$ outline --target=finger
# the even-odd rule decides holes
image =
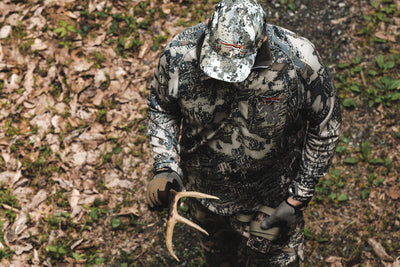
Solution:
[[[271,216],[265,219],[264,220],[261,224],[260,227],[265,230],[265,229],[269,229],[270,228],[276,223],[279,221],[279,218],[273,215],[271,215]]]
[[[150,194],[151,203],[152,201],[153,206],[160,206],[161,204],[158,198],[157,193],[153,192]]]
[[[159,200],[157,194],[158,189],[157,188],[154,184],[155,183],[151,183],[150,185],[149,183],[148,193],[149,191],[149,199],[152,204],[153,207],[159,205],[160,205]]]
[[[150,192],[152,192],[151,188],[152,190],[151,186],[147,189],[146,194],[146,196],[145,194],[147,204],[153,209],[154,209],[155,204],[152,198],[152,193]]]
[[[146,203],[150,206],[152,206],[151,203],[149,196],[149,192],[147,191],[145,195],[146,201]]]
[[[151,192],[148,196],[148,203],[151,208],[154,209],[156,205],[154,201],[153,200]]]
[[[269,228],[270,228],[271,223],[270,222],[268,218],[264,219],[261,223],[260,228],[261,226],[261,229],[265,230]]]
[[[154,198],[154,193],[150,193],[149,198],[150,201],[149,201],[154,208],[157,204],[156,200]]]

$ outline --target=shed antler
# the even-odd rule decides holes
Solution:
[[[167,222],[166,231],[166,245],[168,250],[173,257],[178,261],[179,261],[178,257],[175,254],[173,250],[172,245],[173,230],[176,223],[179,222],[184,223],[202,232],[207,235],[208,235],[207,231],[206,231],[198,225],[187,219],[179,215],[177,209],[178,203],[180,198],[187,197],[203,198],[216,199],[220,199],[214,196],[198,192],[191,191],[177,192],[171,189],[169,193],[171,199],[168,218]]]

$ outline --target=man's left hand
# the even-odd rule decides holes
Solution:
[[[261,228],[265,230],[270,228],[276,225],[278,226],[281,225],[288,227],[290,227],[296,223],[297,223],[300,217],[301,213],[300,206],[294,206],[299,204],[293,199],[289,198],[289,199],[284,201],[276,208],[274,213],[270,216],[264,219],[261,224]]]

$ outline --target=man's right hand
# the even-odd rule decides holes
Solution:
[[[172,171],[164,171],[166,172],[161,172],[155,175],[153,179],[148,183],[146,195],[146,200],[149,205],[151,209],[160,209],[168,207],[169,201],[168,195],[170,190],[172,189],[178,192],[182,190],[182,183],[181,179],[177,173]]]

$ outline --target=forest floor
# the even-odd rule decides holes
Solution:
[[[147,135],[146,112],[147,90],[159,55],[166,42],[186,27],[205,21],[217,1],[122,0],[118,1],[92,0],[2,0],[0,7],[0,266],[200,266],[203,262],[199,244],[194,237],[194,231],[183,225],[175,226],[174,249],[181,262],[177,264],[166,250],[164,237],[166,212],[150,212],[144,200],[145,185],[151,177],[152,157]],[[318,184],[315,197],[305,212],[305,266],[400,266],[400,124],[400,1],[396,0],[272,0],[261,1],[267,12],[270,22],[292,30],[312,41],[324,60],[334,79],[342,105],[343,131],[330,172]],[[186,208],[180,211],[187,217]]]

